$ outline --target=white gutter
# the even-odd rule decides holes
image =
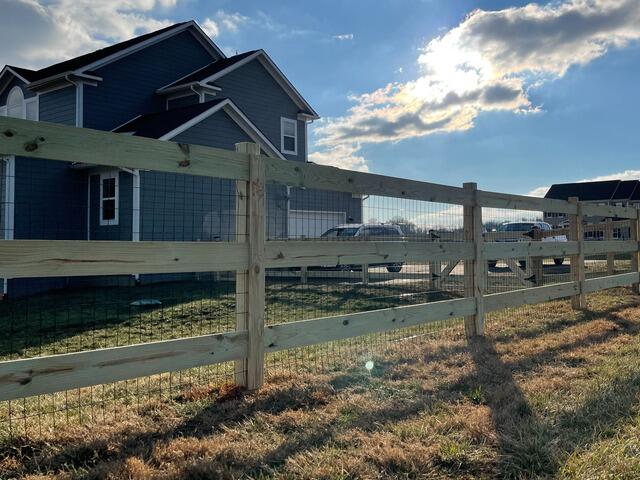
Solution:
[[[3,158],[5,170],[4,222],[3,235],[3,240],[14,240],[15,206],[15,156],[9,156]],[[8,279],[4,278],[3,281],[3,296],[6,296],[8,292]]]

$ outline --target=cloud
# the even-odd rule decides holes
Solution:
[[[229,13],[219,9],[214,16],[205,18],[201,25],[204,31],[212,38],[217,37],[224,31],[234,33],[238,31],[239,27],[249,21],[249,17],[244,16],[239,13]]]
[[[154,17],[175,6],[177,0],[112,0],[107,2],[88,0],[3,0],[0,22],[0,55],[5,63],[33,68],[37,68],[106,46],[143,33],[164,27],[172,22]]]
[[[626,170],[622,172],[614,173],[575,181],[578,183],[602,181],[613,180],[640,180],[640,170]],[[534,189],[527,194],[531,196],[542,197],[546,194],[550,187],[551,186],[542,186]]]
[[[342,41],[349,40],[353,40],[354,38],[354,34],[352,33],[348,33],[350,34],[342,34],[334,35],[332,38],[336,40]]]
[[[640,39],[640,3],[636,0],[570,0],[546,5],[533,4],[495,11],[474,10],[459,25],[427,43],[416,58],[421,74],[412,81],[391,83],[372,92],[351,97],[353,104],[345,116],[329,119],[316,129],[316,147],[321,151],[344,144],[355,145],[384,142],[396,142],[409,138],[445,132],[463,131],[473,128],[475,119],[483,112],[500,111],[528,114],[540,111],[529,99],[529,90],[550,80],[560,78],[573,66],[584,65],[603,55],[611,48],[620,48]]]
[[[309,153],[308,157],[309,161],[319,164],[332,166],[345,169],[367,172],[370,170],[366,164],[364,157],[356,154],[360,146],[346,145],[338,145],[320,152]]]

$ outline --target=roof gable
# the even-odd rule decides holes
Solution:
[[[227,98],[220,98],[211,101],[151,114],[139,116],[113,130],[117,133],[124,133],[163,140],[170,140],[180,134],[214,114],[222,110],[245,131],[253,141],[260,144],[263,150],[270,156],[285,159],[277,149],[231,100]]]
[[[95,69],[124,57],[186,30],[190,30],[211,54],[213,58],[223,59],[227,57],[202,30],[195,21],[188,21],[179,23],[94,51],[44,68],[36,71],[9,66],[5,67],[2,72],[8,71],[24,78],[24,80],[36,86],[51,78],[71,73],[78,74],[92,74],[91,70]]]
[[[266,53],[264,50],[255,50],[246,52],[230,57],[215,61],[208,65],[159,89],[157,93],[163,93],[177,88],[182,85],[183,86],[195,83],[202,84],[209,84],[254,60],[258,60],[267,71],[300,109],[302,115],[305,115],[312,119],[316,119],[320,118],[317,113],[285,76]]]
[[[560,184],[556,184],[552,185],[545,196],[547,198],[566,200],[571,197],[577,197],[582,201],[606,201],[611,200],[621,180],[611,180],[609,181],[583,182]]]

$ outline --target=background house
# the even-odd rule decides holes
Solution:
[[[626,181],[618,180],[612,180],[608,181],[586,182],[559,184],[555,184],[550,187],[545,196],[547,198],[565,200],[571,197],[578,197],[580,201],[591,203],[604,205],[625,206],[640,206],[640,181],[636,180],[630,180]],[[544,212],[544,220],[555,227],[563,225],[567,220],[566,214],[554,212]],[[587,221],[602,221],[604,218],[588,218]]]
[[[320,117],[262,49],[227,57],[193,21],[181,23],[38,70],[5,65],[0,75],[0,115],[5,115],[185,143],[232,149],[237,142],[257,142],[265,155],[296,162],[307,162],[307,125]],[[235,230],[235,184],[229,180],[185,175],[91,166],[90,156],[84,164],[11,157],[3,159],[1,224],[4,239],[59,239],[187,241],[232,240]],[[284,186],[269,185],[267,194],[268,204],[267,233],[270,238],[313,236],[337,223],[361,222],[361,200],[348,194],[304,191]],[[95,279],[4,280],[4,294],[17,295],[53,288],[99,281]],[[162,280],[166,277],[142,276],[140,281]]]

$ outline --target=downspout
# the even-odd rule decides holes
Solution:
[[[15,204],[15,156],[9,156],[3,158],[5,173],[4,221],[3,230],[3,240],[14,240]],[[4,278],[3,281],[3,299],[8,295],[8,279]]]
[[[75,120],[75,126],[81,128],[83,127],[83,81],[77,82],[71,80],[70,75],[72,74],[68,74],[63,78],[76,87],[76,97]]]
[[[204,93],[202,92],[197,91],[194,84],[193,84],[191,85],[190,86],[190,90],[194,92],[198,97],[198,103],[204,103]]]
[[[120,169],[131,174],[133,178],[132,187],[132,231],[131,240],[134,242],[140,242],[140,169],[134,169],[122,168]],[[135,282],[139,283],[140,274],[134,274]]]

